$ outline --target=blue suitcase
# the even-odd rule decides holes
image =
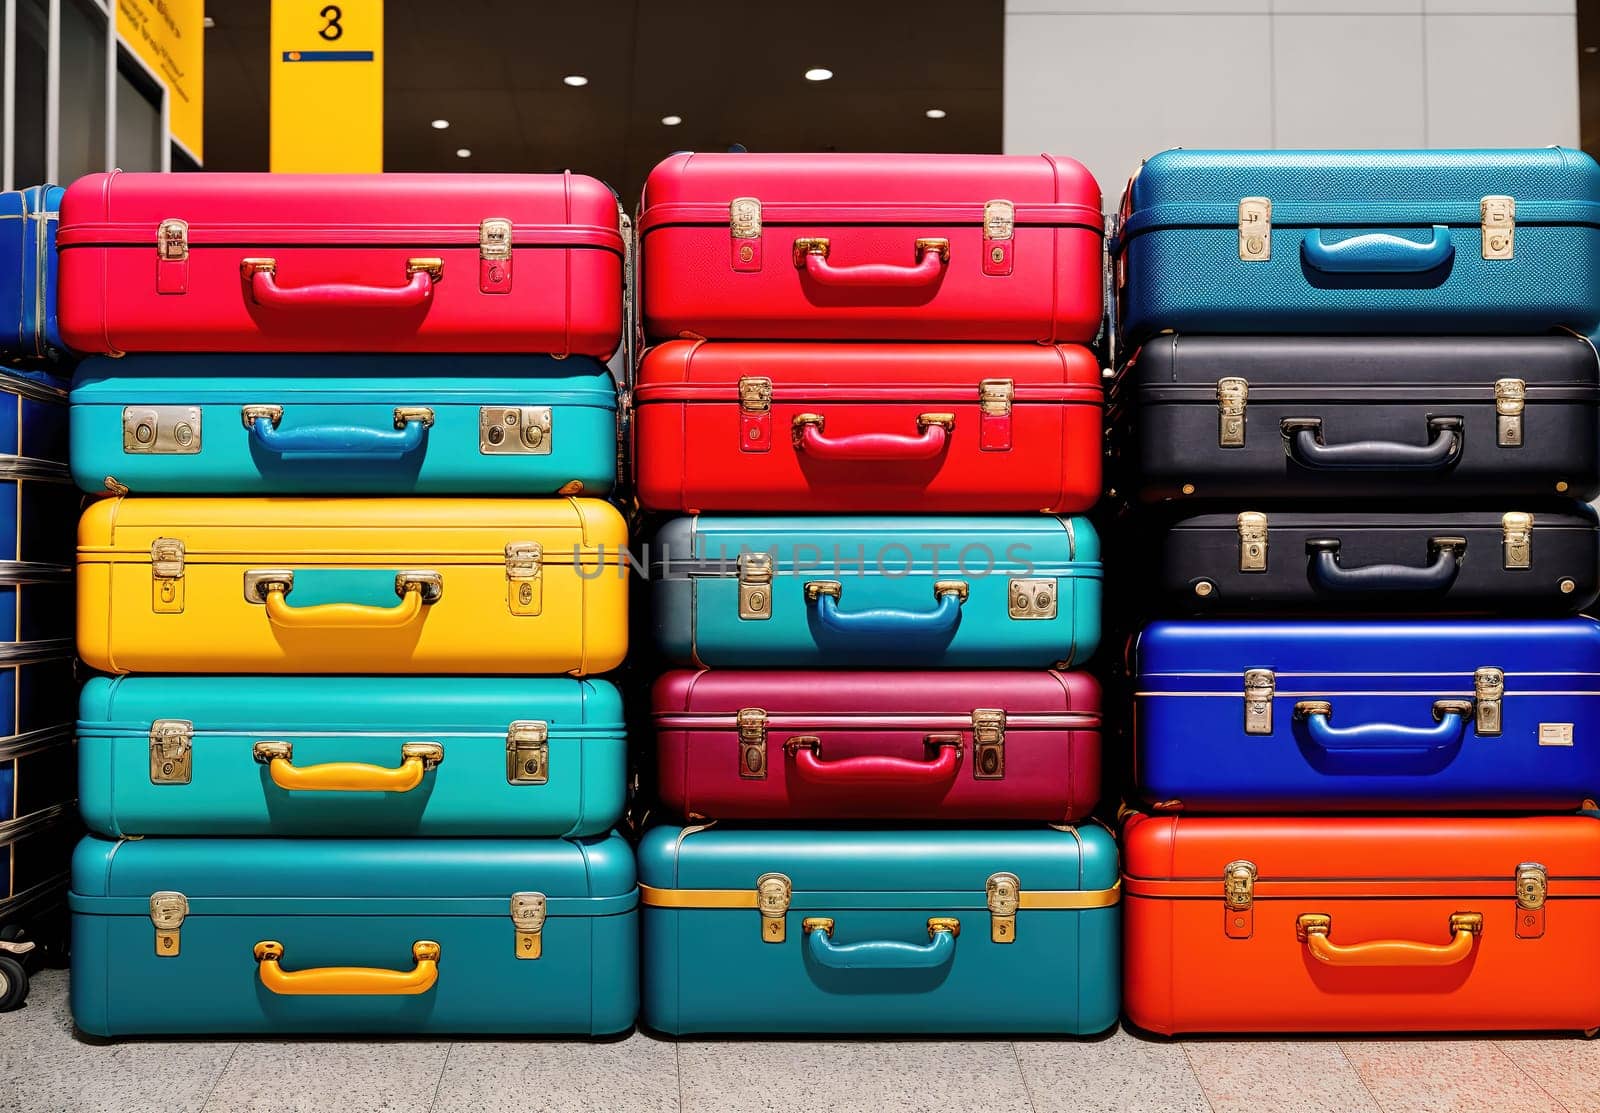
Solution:
[[[1098,537],[1087,519],[1047,516],[701,516],[674,519],[661,528],[645,553],[652,582],[654,635],[663,653],[676,662],[707,667],[970,667],[1069,668],[1088,659],[1099,645],[1102,573]]]
[[[1587,333],[1600,321],[1600,167],[1584,152],[1551,147],[1530,150],[1166,151],[1147,160],[1129,184],[1116,244],[1121,330],[1129,345],[1162,330],[1201,333],[1542,333],[1559,326]]]
[[[1600,796],[1600,624],[1588,617],[1556,620],[1437,621],[1159,622],[1145,627],[1136,645],[1136,778],[1144,799],[1159,810],[1232,813],[1445,810],[1570,811]]]
[[[56,297],[57,281],[56,231],[62,187],[39,186],[0,194],[0,357],[8,361],[36,361],[53,359],[64,352],[57,325]]]
[[[1101,827],[1061,828],[1041,826],[986,830],[654,828],[638,847],[644,950],[640,1023],[666,1033],[1089,1034],[1115,1024],[1119,1009],[1120,894],[1115,840]]]
[[[70,640],[54,642],[0,643],[0,741],[71,726],[77,702],[76,660]]]
[[[47,371],[13,368],[0,370],[0,457],[21,457],[63,465],[68,462],[68,390],[66,381]]]
[[[76,371],[71,399],[71,462],[74,478],[85,491],[188,494],[606,494],[615,483],[617,390],[611,374],[595,359],[540,356],[199,355],[181,354],[87,359]]]
[[[606,681],[560,678],[258,677],[132,677],[92,677],[83,688],[78,722],[80,807],[90,829],[104,835],[307,836],[594,836],[615,827],[624,805],[626,748],[621,699]]]
[[[72,1014],[80,1030],[101,1037],[179,1033],[610,1034],[628,1030],[635,1018],[638,994],[638,900],[632,851],[620,835],[591,840],[161,839],[113,842],[90,836],[80,843],[72,858]]]

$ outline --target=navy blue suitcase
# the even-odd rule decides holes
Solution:
[[[57,271],[56,234],[59,205],[63,190],[56,186],[39,186],[0,194],[0,358],[10,361],[33,361],[53,359],[65,350],[58,333],[56,303]]]

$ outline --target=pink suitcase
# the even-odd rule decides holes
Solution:
[[[1013,671],[899,672],[682,670],[663,675],[653,688],[660,794],[664,807],[682,819],[886,819],[1071,822],[1091,813],[1100,792],[1100,689],[1094,678],[1084,673]]]
[[[68,346],[81,352],[200,351],[528,352],[609,357],[620,341],[625,246],[616,199],[602,182],[573,174],[516,175],[378,174],[371,175],[147,174],[114,172],[80,178],[63,195],[59,233],[60,329]]]

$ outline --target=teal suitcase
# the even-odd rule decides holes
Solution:
[[[624,803],[626,743],[620,694],[604,680],[457,677],[128,676],[91,678],[82,691],[78,726],[80,807],[89,829],[108,836],[589,836],[607,832],[619,821]]]
[[[1070,668],[1090,658],[1099,643],[1102,571],[1098,538],[1087,518],[1047,516],[755,516],[703,515],[673,519],[659,530],[645,555],[652,583],[654,632],[658,646],[673,662],[708,667],[952,667]]]
[[[953,1034],[1092,1034],[1114,1026],[1120,1009],[1120,893],[1116,844],[1106,829],[1039,827],[982,830],[654,828],[638,848],[643,921],[642,1024],[666,1033]]]
[[[614,1034],[632,1026],[637,1007],[638,925],[633,854],[616,834],[593,840],[397,840],[157,839],[115,842],[87,836],[74,852],[69,900],[72,923],[71,1009],[80,1030],[101,1037],[171,1034]]]

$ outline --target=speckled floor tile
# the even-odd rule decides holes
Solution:
[[[1346,1042],[1342,1048],[1386,1113],[1535,1113],[1560,1113],[1561,1106],[1516,1067],[1515,1063],[1491,1041],[1399,1040]]]
[[[1209,1106],[1180,1044],[1138,1038],[1120,1030],[1103,1041],[1017,1041],[1015,1047],[1035,1113],[1129,1113],[1159,1110],[1163,1113],[1207,1113]]]
[[[450,1046],[447,1041],[380,1041],[242,1042],[203,1107],[203,1113],[415,1113],[429,1113]]]
[[[1521,1071],[1572,1113],[1600,1113],[1600,1040],[1586,1040],[1575,1036],[1563,1039],[1507,1039],[1496,1044]]]
[[[1189,1040],[1181,1045],[1214,1113],[1274,1111],[1280,1113],[1380,1113],[1380,1108],[1336,1043],[1329,1041],[1227,1041]]]
[[[74,1036],[67,998],[68,973],[47,969],[36,974],[28,1001],[22,1009],[0,1015],[0,1113],[144,1113],[199,1113],[235,1046],[232,1042],[131,1041],[106,1045],[83,1042]]]
[[[1014,1050],[1008,1042],[972,1040],[960,1042],[685,1041],[678,1047],[683,1113],[876,1113],[937,1110],[941,1113],[1030,1113],[1030,1103]]]
[[[673,1043],[639,1034],[623,1040],[608,1042],[459,1042],[452,1045],[431,1113],[482,1113],[486,1110],[514,1110],[519,1113],[674,1113],[678,1110],[677,1048]]]

